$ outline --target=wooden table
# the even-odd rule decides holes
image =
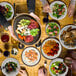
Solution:
[[[41,55],[41,59],[39,63],[35,66],[31,67],[24,65],[22,61],[21,56],[23,49],[22,50],[18,49],[19,50],[18,55],[15,56],[11,54],[10,55],[8,58],[10,57],[15,58],[19,61],[20,65],[24,66],[26,68],[29,75],[30,76],[38,76],[38,71],[39,67],[44,65],[44,61],[47,60],[47,65],[46,66],[48,74],[47,76],[51,76],[49,72],[49,65],[51,61],[52,60],[49,60],[45,58]],[[46,38],[48,37],[45,32],[45,28],[46,24],[43,23],[44,13],[42,13],[42,2],[41,4],[40,0],[36,0],[36,8],[35,13],[39,16],[41,20],[40,20],[42,32],[41,33],[41,41],[42,41]],[[0,2],[4,1],[8,1],[9,2],[13,5],[14,2],[16,5],[16,13],[22,13],[26,12],[27,14],[27,9],[26,0],[0,0]],[[68,15],[64,18],[65,19],[59,20],[59,22],[61,26],[59,27],[63,28],[65,25],[72,24],[73,24],[73,17],[69,18]],[[60,56],[60,57],[64,58],[64,54],[68,53],[67,52],[67,51],[64,47],[62,51],[62,52]],[[10,41],[8,42],[10,47],[9,50],[11,52],[12,47],[14,44],[13,45],[11,41],[12,39],[11,35],[10,37]],[[4,51],[5,51],[4,47],[4,43],[1,42],[1,39],[0,41],[0,48]],[[7,58],[3,56],[1,57],[0,58],[0,66],[4,60],[5,59]],[[67,5],[68,8],[69,2],[70,0],[61,0],[64,1]],[[0,72],[0,76],[4,76],[1,71]],[[4,29],[4,32],[8,32],[6,33],[10,34],[9,31],[5,31]],[[50,4],[53,0],[48,0]],[[38,48],[40,52],[41,52],[40,49],[41,48]],[[50,20],[53,18],[49,17]],[[25,49],[27,47],[25,44]],[[17,47],[16,43],[15,44]],[[32,46],[34,46],[33,44]],[[20,76],[19,74],[18,76]]]

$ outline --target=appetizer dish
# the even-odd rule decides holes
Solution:
[[[16,59],[12,58],[8,58],[4,60],[1,67],[2,69],[3,67],[2,72],[3,72],[5,76],[16,76],[18,74],[18,70],[16,69],[20,69],[20,67],[19,63]]]
[[[45,40],[44,41],[42,44],[41,48],[43,56],[49,59],[51,59],[55,58],[59,56],[61,51],[61,46],[58,40],[53,38],[49,38]]]
[[[49,22],[46,27],[46,31],[47,35],[55,37],[56,36],[59,34],[60,29],[59,25],[55,22]]]
[[[20,23],[17,25],[16,33],[17,33],[19,38],[25,42],[28,43],[32,42],[34,40],[34,36],[35,38],[39,33],[39,29],[40,31],[38,23],[34,20],[33,19],[27,20],[29,19],[22,19],[18,22]]]
[[[39,62],[40,58],[40,54],[38,50],[36,48],[32,47],[28,47],[23,51],[22,55],[22,59],[24,63],[25,64],[29,66],[31,66],[35,65]]]
[[[65,4],[63,2],[59,1],[55,1],[50,4],[50,8],[52,9],[52,13],[50,13],[50,16],[55,19],[58,20],[62,19],[66,16],[67,12],[67,8]]]
[[[11,20],[13,18],[14,12],[13,6],[9,3],[7,2],[1,2],[0,5],[0,12],[4,15],[7,20]]]
[[[65,76],[67,74],[68,70],[68,68],[63,61],[63,59],[58,58],[54,60],[50,63],[49,70],[52,75],[53,76]]]
[[[65,26],[61,31],[59,36],[61,44],[66,48],[69,49],[76,49],[76,26],[72,25],[67,25],[69,26]]]
[[[13,62],[9,62],[5,64],[6,72],[9,73],[13,71],[16,71],[17,67],[17,63]]]

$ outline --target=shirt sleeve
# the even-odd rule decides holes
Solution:
[[[76,0],[75,2],[75,0],[71,0],[71,3],[75,5]]]
[[[35,12],[35,0],[27,0],[27,7],[29,12]]]
[[[6,19],[0,11],[0,24],[4,26],[5,27],[7,27],[11,25]]]
[[[42,2],[43,6],[47,4],[48,3],[47,0],[39,0]]]

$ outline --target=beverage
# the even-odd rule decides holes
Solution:
[[[4,51],[4,56],[7,57],[9,56],[10,52],[8,51]]]
[[[4,46],[4,47],[7,51],[9,48],[9,44],[6,43]]]
[[[7,34],[3,34],[1,37],[2,42],[8,42],[9,40],[9,36]]]

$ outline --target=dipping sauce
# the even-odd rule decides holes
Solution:
[[[3,34],[1,37],[2,42],[8,42],[9,40],[9,36],[7,34]]]
[[[8,51],[4,51],[4,56],[7,57],[9,56],[10,52]]]

